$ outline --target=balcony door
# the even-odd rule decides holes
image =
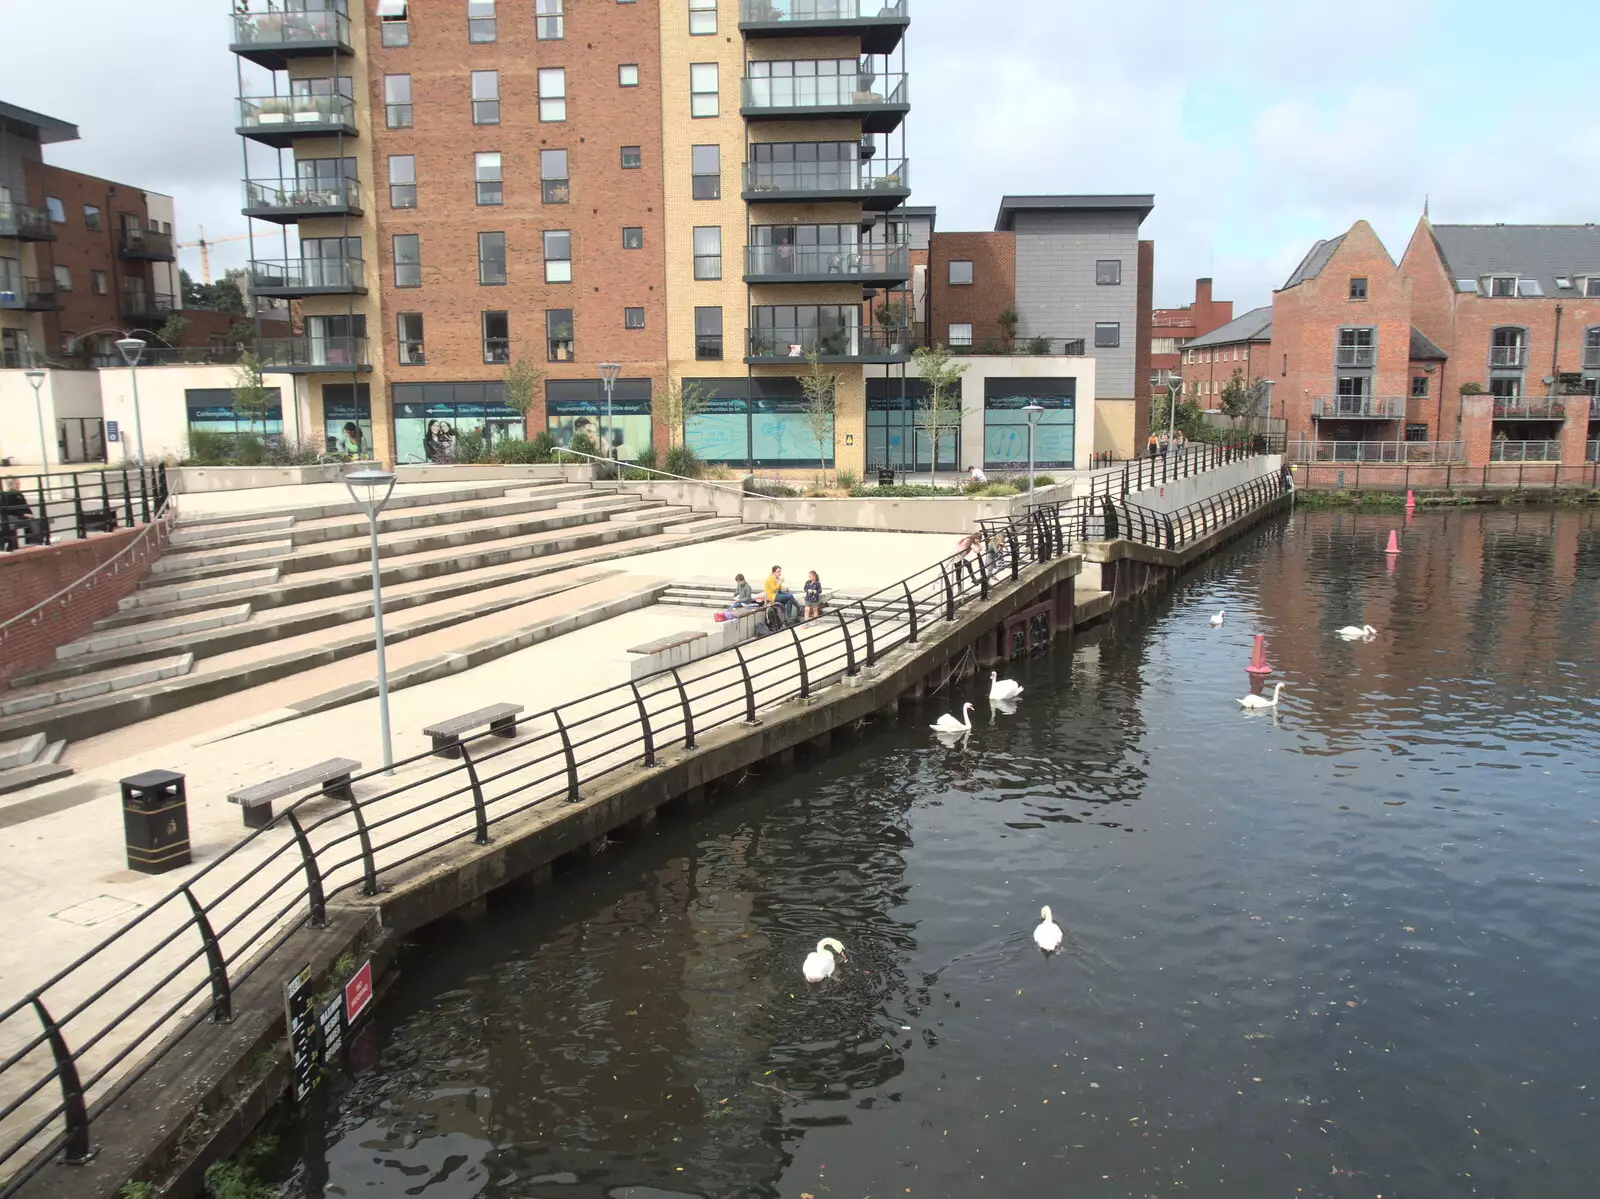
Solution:
[[[344,365],[358,365],[361,357],[356,340],[366,338],[365,316],[360,314],[305,317],[305,323],[308,346],[308,361],[313,364]]]

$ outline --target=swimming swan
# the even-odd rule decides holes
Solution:
[[[1040,949],[1047,953],[1055,952],[1062,944],[1063,936],[1061,928],[1053,922],[1050,908],[1046,906],[1041,909],[1042,922],[1034,929],[1033,938]]]
[[[1274,687],[1271,700],[1252,694],[1236,700],[1244,709],[1264,709],[1277,707],[1280,693],[1284,686],[1283,682],[1277,682]]]
[[[803,964],[803,973],[807,981],[813,983],[822,981],[832,976],[835,968],[835,953],[844,961],[844,946],[838,941],[832,938],[826,938],[818,942],[816,950],[807,956]]]
[[[1217,614],[1210,619],[1210,625],[1214,627],[1223,626],[1225,619],[1225,610],[1220,610]]]
[[[991,672],[991,688],[989,694],[990,700],[1007,700],[1014,699],[1022,693],[1023,689],[1021,685],[1012,680],[1000,680],[996,672]]]
[[[1377,634],[1377,630],[1372,625],[1356,626],[1351,625],[1336,630],[1336,636],[1348,640],[1371,638]]]
[[[966,714],[973,709],[972,703],[965,703],[962,708],[962,716],[960,720],[949,714],[942,715],[937,722],[930,726],[934,731],[949,733],[970,731],[972,726]]]

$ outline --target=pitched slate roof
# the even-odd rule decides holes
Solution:
[[[1271,341],[1272,307],[1268,305],[1253,309],[1212,331],[1185,343],[1183,349],[1206,348],[1215,346],[1257,341]]]
[[[1448,356],[1424,334],[1413,326],[1410,331],[1410,352],[1409,356],[1411,361],[1446,361]]]
[[[1523,279],[1535,279],[1545,297],[1579,296],[1582,276],[1600,276],[1600,225],[1495,225],[1431,225],[1431,230],[1452,279],[1477,281],[1488,275],[1515,275]],[[1557,279],[1566,278],[1571,286],[1558,287]]]
[[[1284,290],[1307,280],[1316,278],[1327,264],[1346,236],[1342,234],[1331,239],[1319,240],[1308,253],[1284,285]]]

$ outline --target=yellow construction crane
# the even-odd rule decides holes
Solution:
[[[207,240],[202,224],[198,241],[189,243],[179,243],[177,248],[200,248],[202,279],[205,284],[210,284],[212,280],[209,264],[209,247],[214,244],[248,239],[250,234],[225,235]]]

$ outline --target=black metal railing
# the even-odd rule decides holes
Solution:
[[[1129,540],[1161,549],[1178,550],[1291,492],[1282,471],[1275,471],[1171,511],[1160,511],[1123,499],[1118,501],[1107,498],[1101,502],[1108,540]]]
[[[1131,460],[1123,466],[1120,495],[1125,496],[1208,471],[1253,456],[1253,450],[1243,442],[1236,444],[1189,444],[1181,448],[1169,448],[1167,453]]]
[[[51,474],[9,475],[0,487],[0,551],[10,551],[32,545],[41,545],[149,523],[165,504],[168,497],[166,467],[158,464],[97,471],[66,471]]]

